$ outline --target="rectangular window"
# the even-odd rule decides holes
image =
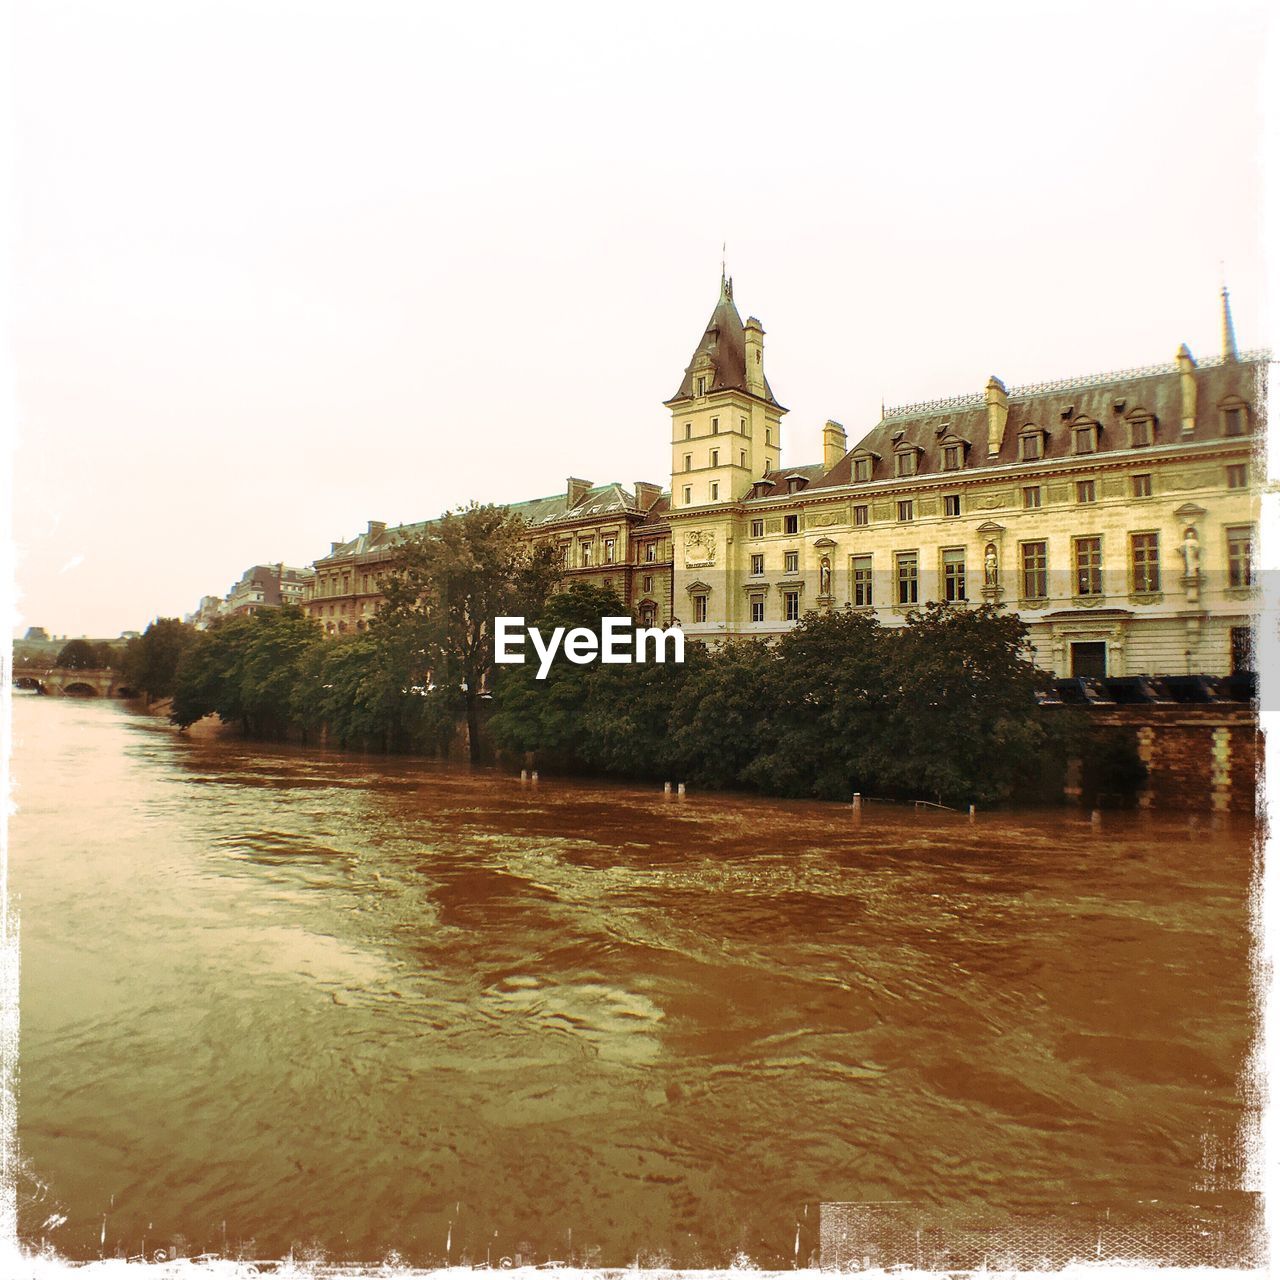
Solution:
[[[798,515],[793,514],[784,516],[784,532],[787,534],[794,534],[798,533]]]
[[[747,434],[747,419],[744,417],[740,417],[740,430],[743,435]]]
[[[1104,679],[1106,675],[1106,643],[1102,641],[1089,641],[1087,642],[1072,642],[1071,647],[1071,673],[1073,677],[1081,677],[1091,679]]]
[[[1131,476],[1132,486],[1132,497],[1137,498],[1146,498],[1152,496],[1152,478],[1150,474],[1139,474]]]
[[[765,465],[765,469],[766,473],[771,473],[774,469],[773,460],[766,456]]]
[[[873,606],[872,569],[872,556],[859,556],[852,558],[851,564],[852,576],[852,603],[856,606]]]
[[[1224,409],[1225,433],[1227,437],[1239,437],[1246,434],[1247,422],[1247,413],[1243,407],[1237,406]]]
[[[871,476],[871,468],[872,460],[866,457],[854,459],[853,470],[853,477],[855,482],[866,482],[870,480]]]
[[[783,592],[784,620],[789,621],[799,620],[799,592],[794,590]]]
[[[760,623],[764,621],[765,605],[764,597],[759,596],[752,596],[750,603],[750,618],[753,623]]]
[[[603,543],[604,559],[604,564],[610,564],[614,563],[615,540],[611,538],[606,538]]]
[[[855,526],[863,527],[869,524],[869,508],[865,505],[858,505],[853,508]]]
[[[758,576],[764,574],[764,558],[763,554],[753,554],[751,558],[751,575]]]
[[[683,468],[686,473],[692,470],[692,454],[685,454],[683,458]]]
[[[1159,592],[1160,588],[1158,534],[1153,532],[1135,533],[1130,535],[1132,582],[1132,590],[1138,594]]]
[[[712,449],[710,452],[710,458],[709,465],[714,468],[719,465],[719,449]]]
[[[914,450],[908,450],[895,454],[895,472],[897,476],[911,476],[917,473],[917,457]]]
[[[771,428],[766,425],[765,432],[765,444],[769,446],[772,442],[771,435]]]
[[[1047,543],[1043,541],[1023,543],[1021,547],[1022,597],[1028,600],[1047,599]]]
[[[959,470],[962,462],[962,448],[958,445],[947,445],[943,451],[944,470]]]
[[[1231,674],[1236,675],[1256,672],[1253,629],[1248,626],[1230,628],[1231,658]]]
[[[794,551],[789,551],[784,554],[784,573],[793,574],[798,572],[798,552]]]
[[[911,522],[914,518],[914,511],[913,500],[900,500],[897,505],[897,509],[898,513],[897,518],[899,522]]]
[[[1090,504],[1096,502],[1096,480],[1083,480],[1076,483],[1076,502],[1083,504]]]
[[[759,538],[764,536],[764,522],[761,518],[760,520],[752,520],[750,526],[750,536],[753,538]]]
[[[1039,432],[1023,434],[1019,438],[1019,459],[1023,461],[1040,460],[1043,456],[1044,451],[1043,444],[1043,435]]]
[[[1146,417],[1132,421],[1131,426],[1131,446],[1137,448],[1151,446],[1154,442],[1154,421]]]
[[[653,578],[650,574],[642,577],[642,592],[647,595],[652,593],[653,589]]]
[[[692,502],[692,487],[687,485],[683,487],[683,501],[684,505],[690,505]]]
[[[691,423],[686,423],[684,428],[685,432],[685,439],[687,440],[691,438],[692,427]]]
[[[645,561],[651,563],[656,561],[657,557],[657,544],[653,542],[646,543],[645,554]]]
[[[1227,467],[1227,487],[1231,489],[1240,489],[1249,487],[1248,464],[1234,464]]]
[[[944,594],[946,600],[950,602],[963,602],[967,599],[966,590],[965,550],[961,549],[947,549],[942,552],[943,562]]]
[[[1024,509],[1039,509],[1042,504],[1042,490],[1040,486],[1028,486],[1023,488],[1023,503]]]
[[[718,482],[711,482],[710,487],[710,500],[714,501],[718,499]]]
[[[704,396],[706,393],[706,379],[704,375],[697,378],[697,392],[698,396]]]
[[[1079,537],[1074,540],[1074,555],[1076,578],[1076,595],[1082,597],[1097,596],[1102,594],[1102,550],[1100,537]]]
[[[694,596],[693,602],[694,606],[694,619],[695,623],[705,623],[707,619],[707,597],[703,595]]]
[[[1077,427],[1074,432],[1075,452],[1079,454],[1090,454],[1096,452],[1097,444],[1096,425],[1090,424]]]
[[[1246,588],[1254,585],[1253,557],[1253,529],[1249,526],[1227,528],[1229,585],[1233,588]]]
[[[740,450],[740,467],[746,468],[747,464],[747,455],[745,450]]]
[[[949,494],[943,496],[943,513],[945,517],[958,517],[961,513],[961,499],[959,494]]]
[[[919,575],[918,570],[918,554],[914,552],[900,552],[895,555],[897,590],[897,603],[901,606],[918,604]]]
[[[580,548],[580,562],[583,567],[590,567],[592,563],[593,551],[593,545],[589,542],[583,542]]]
[[[719,434],[719,422],[718,417],[712,417],[711,422],[711,426],[712,434]]]

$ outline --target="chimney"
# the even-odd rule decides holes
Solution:
[[[1196,423],[1197,397],[1197,387],[1195,377],[1196,364],[1185,342],[1180,347],[1175,359],[1179,375],[1181,398],[1181,430],[1184,437],[1193,436]]]
[[[841,424],[833,420],[828,420],[823,429],[823,465],[825,471],[829,471],[838,464],[848,451],[846,431]]]
[[[367,536],[371,538],[381,536],[386,530],[386,522],[369,520],[367,528]]]
[[[765,381],[763,371],[763,344],[764,332],[760,321],[751,315],[744,326],[746,369],[745,373],[747,390],[754,395],[763,397],[765,393]]]
[[[998,455],[1002,446],[1008,415],[1008,400],[1005,385],[993,374],[985,387],[985,398],[988,426],[988,457],[993,458]]]
[[[661,494],[661,486],[649,482],[635,481],[634,486],[636,507],[640,510],[646,512],[650,510],[658,500]]]
[[[571,509],[580,503],[592,486],[591,481],[577,478],[569,477],[567,481],[567,495],[568,505]]]

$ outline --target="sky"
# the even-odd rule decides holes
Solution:
[[[10,464],[17,606],[12,629],[105,637],[190,611],[256,563],[308,564],[370,521],[419,521],[470,500],[505,502],[563,491],[566,478],[669,482],[667,409],[718,295],[723,243],[739,309],[763,320],[768,380],[785,406],[783,463],[817,461],[823,421],[836,418],[856,441],[890,404],[979,391],[993,372],[1010,385],[1171,360],[1182,341],[1202,356],[1220,351],[1219,286],[1226,270],[1241,347],[1265,344],[1262,79],[1266,23],[1262,4],[756,4],[435,4],[364,0],[18,2],[11,32],[9,376],[16,421]]]

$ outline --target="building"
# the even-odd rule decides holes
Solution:
[[[691,639],[779,635],[809,610],[849,608],[873,612],[886,624],[901,624],[910,610],[932,600],[1005,605],[1028,622],[1036,663],[1058,675],[1223,674],[1248,665],[1255,592],[1253,552],[1258,516],[1255,449],[1261,433],[1267,354],[1237,353],[1227,293],[1223,290],[1223,354],[1198,363],[1184,345],[1170,364],[1009,388],[993,376],[981,392],[891,409],[849,450],[843,426],[831,420],[823,428],[821,461],[786,467],[781,460],[781,409],[764,376],[763,331],[757,319],[740,320],[730,281],[723,279],[719,301],[675,396],[667,402],[672,430],[673,609]]]
[[[251,615],[265,608],[277,608],[289,605],[303,606],[314,570],[275,564],[251,566],[233,586],[218,608],[216,598],[203,597],[199,611],[190,619],[203,630],[219,617]]]
[[[1036,663],[1057,675],[1223,674],[1249,667],[1255,592],[1253,555],[1258,512],[1255,451],[1262,432],[1267,353],[1238,352],[1224,287],[1222,356],[1197,362],[1184,345],[1170,364],[1008,388],[994,375],[980,392],[889,409],[851,448],[843,425],[830,420],[821,428],[822,459],[798,466],[783,462],[783,408],[765,375],[763,325],[738,313],[731,279],[722,276],[719,298],[675,393],[669,400],[672,481],[668,492],[642,481],[630,488],[570,478],[562,494],[514,504],[533,537],[560,546],[567,576],[609,585],[646,625],[679,622],[688,636],[710,642],[781,635],[809,610],[858,609],[896,626],[926,602],[989,603],[1016,609],[1028,623]],[[367,531],[318,560],[304,608],[331,634],[363,630],[382,602],[378,579],[393,564],[399,540],[427,527],[370,522]]]
[[[595,486],[586,480],[570,477],[563,493],[513,504],[508,508],[526,520],[530,539],[558,546],[567,581],[584,580],[615,590],[626,607],[650,624],[671,622],[671,541],[666,517],[667,503],[659,485],[641,481],[628,489],[617,483]],[[390,527],[383,522],[369,521],[366,531],[350,541],[332,543],[329,555],[314,562],[314,579],[304,607],[329,635],[363,631],[384,601],[378,581],[393,565],[401,540],[421,534],[430,521]]]

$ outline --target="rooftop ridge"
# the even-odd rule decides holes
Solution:
[[[1118,381],[1176,373],[1179,369],[1175,361],[1161,364],[1130,368],[1010,387],[1006,392],[1010,401],[1033,395],[1103,386]],[[886,407],[883,411],[881,421],[913,417],[954,410],[978,408],[985,404],[985,393],[977,392],[940,399]],[[1207,357],[1196,362],[1198,368],[1216,367],[1226,363],[1268,362],[1272,356],[1269,349],[1259,348],[1242,352],[1235,358],[1219,356]]]

